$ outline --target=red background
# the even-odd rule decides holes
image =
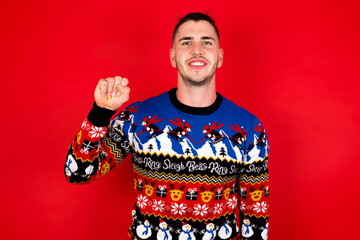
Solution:
[[[78,186],[66,182],[62,171],[68,147],[91,107],[94,89],[99,78],[117,75],[126,76],[131,82],[131,102],[142,100],[165,91],[176,85],[176,70],[171,67],[168,54],[171,46],[171,34],[177,18],[190,11],[205,11],[217,20],[225,55],[223,67],[217,72],[217,86],[220,93],[257,115],[266,127],[270,140],[271,214],[270,239],[312,240],[319,239],[349,239],[358,236],[359,196],[358,175],[359,169],[359,63],[360,21],[358,1],[301,0],[213,1],[91,1],[2,1],[0,6],[1,42],[1,85],[2,131],[1,144],[2,150],[0,182],[1,186],[0,239],[126,239],[126,229],[131,218],[130,210],[135,200],[130,157],[121,166],[94,184]]]

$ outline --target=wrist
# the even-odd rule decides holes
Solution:
[[[100,127],[107,127],[109,124],[112,117],[116,112],[117,111],[112,109],[100,107],[94,101],[93,107],[89,113],[87,119],[88,117],[89,122],[95,126]]]

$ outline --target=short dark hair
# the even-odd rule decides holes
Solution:
[[[209,16],[203,13],[199,12],[195,12],[193,13],[189,13],[180,19],[174,29],[172,38],[172,42],[174,42],[174,39],[176,34],[178,30],[181,25],[188,21],[196,21],[194,22],[202,21],[206,21],[213,26],[215,31],[217,35],[219,40],[220,40],[218,28],[217,28],[214,20]]]

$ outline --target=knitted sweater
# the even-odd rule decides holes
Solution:
[[[267,135],[263,126],[255,116],[218,94],[215,102],[209,107],[197,108],[184,105],[176,99],[176,88],[142,102],[137,102],[127,107],[110,122],[110,118],[115,112],[100,108],[95,104],[70,147],[65,166],[65,177],[71,183],[79,183],[93,182],[120,164],[124,157],[131,153],[134,173],[134,181],[137,200],[132,211],[132,222],[129,228],[129,235],[135,239],[159,239],[163,240],[182,239],[186,240],[199,239],[209,240],[218,239],[267,239],[268,225],[268,154],[269,150]]]

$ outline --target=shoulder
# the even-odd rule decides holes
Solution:
[[[122,112],[127,111],[130,109],[135,109],[134,113],[151,113],[159,111],[160,109],[164,109],[168,108],[169,102],[168,92],[164,92],[156,96],[148,98],[148,99],[141,101],[134,102],[123,109]]]
[[[168,102],[169,97],[168,96],[168,92],[164,92],[156,96],[151,97],[143,101],[139,102],[138,101],[139,106],[154,106],[154,104],[158,105],[159,104],[163,104],[167,102]]]
[[[242,107],[239,106],[230,100],[224,97],[222,97],[222,103],[221,108],[220,110],[236,118],[240,118],[245,119],[252,122],[256,120],[254,119],[257,119],[257,117],[246,109]]]

